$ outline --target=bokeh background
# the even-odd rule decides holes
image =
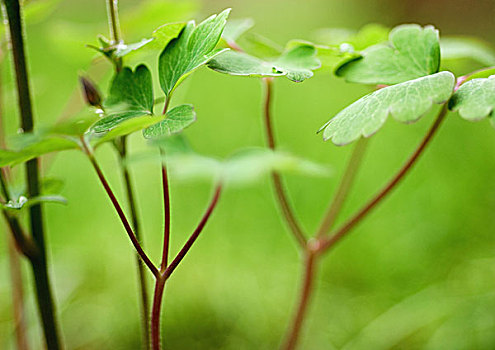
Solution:
[[[348,237],[324,259],[301,342],[301,349],[495,349],[495,131],[488,122],[470,123],[451,113],[429,149],[401,186]],[[168,349],[276,349],[283,335],[299,289],[300,257],[275,204],[268,178],[253,186],[228,189],[203,235],[169,281],[165,295],[163,318],[164,342]],[[140,328],[136,270],[132,248],[112,207],[84,156],[74,151],[45,159],[48,176],[66,179],[63,195],[70,201],[67,206],[48,205],[46,211],[48,241],[53,281],[64,338],[68,349],[140,349]],[[232,18],[252,17],[256,23],[254,30],[283,45],[292,38],[311,39],[316,29],[332,27],[357,29],[370,22],[390,26],[411,22],[436,25],[444,35],[472,34],[493,43],[495,2],[491,0],[304,0],[225,0],[141,1],[121,0],[123,35],[129,41],[139,40],[163,23],[191,18],[200,19],[232,6]],[[27,39],[37,122],[47,125],[82,108],[81,97],[77,89],[78,73],[87,72],[105,90],[111,75],[108,62],[89,64],[96,55],[84,45],[96,42],[97,33],[107,34],[104,0],[65,0],[48,7],[45,13],[27,23]],[[352,146],[340,148],[324,142],[314,132],[335,113],[370,90],[347,83],[322,70],[311,80],[296,85],[282,78],[275,82],[274,118],[277,140],[282,148],[313,161],[329,165],[333,170],[331,177],[317,178],[289,175],[285,178],[298,216],[308,231],[315,230],[340,177]],[[199,119],[186,133],[193,146],[202,153],[223,157],[240,148],[264,145],[260,111],[262,87],[258,79],[227,77],[203,68],[188,79],[174,103],[193,103]],[[341,215],[341,221],[374,193],[403,162],[432,122],[430,115],[413,125],[402,125],[391,119],[381,131],[373,137],[355,188]],[[139,194],[139,210],[142,215],[146,249],[158,260],[161,243],[161,199],[159,167],[152,163],[140,163],[131,169]],[[172,177],[173,225],[172,249],[175,253],[195,226],[211,194],[211,182],[184,183]],[[0,349],[12,349],[14,345],[6,232],[3,226],[0,241]],[[10,61],[3,61],[1,71],[7,133],[15,134],[17,117]],[[28,265],[22,262],[31,348],[41,349],[41,335],[36,314]],[[115,190],[122,199],[122,184],[115,167],[116,158],[110,147],[104,147],[97,153]],[[475,62],[467,61],[454,69],[461,75],[479,67]],[[131,138],[131,148],[136,151],[146,146],[138,133]]]

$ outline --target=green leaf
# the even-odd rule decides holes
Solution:
[[[242,53],[230,51],[220,55],[208,63],[209,68],[222,73],[240,76],[259,76],[257,77],[270,76],[272,77],[285,75],[289,79],[295,82],[300,82],[311,77],[313,73],[312,71],[320,66],[320,62],[316,57],[316,49],[313,44],[300,43],[285,51],[279,58],[272,62],[264,61],[255,57]]]
[[[41,196],[37,196],[29,199],[24,196],[21,196],[4,204],[0,203],[0,208],[8,210],[19,210],[23,209],[28,208],[34,205],[44,203],[56,203],[67,204],[67,200],[63,197],[58,195],[43,195]]]
[[[130,68],[126,67],[117,74],[112,82],[108,99],[105,102],[106,112],[106,116],[93,125],[92,131],[96,133],[106,132],[110,130],[128,119],[144,115],[151,115],[153,112],[153,94],[151,73],[145,65],[139,65],[134,72]]]
[[[178,23],[172,23],[163,25],[156,29],[152,34],[152,38],[144,39],[139,42],[131,44],[121,44],[116,47],[114,54],[114,56],[118,58],[126,56],[126,63],[129,64],[129,59],[133,62],[142,61],[146,56],[161,52],[168,44],[172,39],[177,38],[186,24],[185,22],[180,22]]]
[[[59,194],[61,193],[64,186],[65,185],[64,180],[57,178],[46,177],[42,179],[41,184],[41,193],[44,195],[54,195]]]
[[[261,35],[254,33],[247,33],[241,37],[238,43],[243,49],[246,53],[251,55],[265,59],[272,59],[281,55],[284,49],[284,47],[265,37]]]
[[[227,42],[236,42],[238,38],[242,36],[246,32],[254,26],[254,20],[250,18],[245,18],[242,19],[229,20],[226,25],[223,33],[222,38]]]
[[[106,142],[112,141],[117,138],[128,135],[146,128],[160,121],[165,117],[161,116],[154,116],[147,115],[143,116],[127,119],[110,130],[105,133],[101,134],[90,132],[86,135],[94,145],[95,148]]]
[[[233,51],[226,51],[208,63],[208,67],[218,72],[238,76],[247,76],[264,77],[285,75],[282,71],[278,71],[276,67],[271,63],[262,60],[244,53]]]
[[[493,124],[493,111],[495,107],[495,76],[493,76],[488,78],[473,79],[463,84],[453,95],[449,103],[449,109],[453,111],[458,111],[461,117],[467,120],[474,121],[479,121],[489,116]]]
[[[317,31],[314,35],[316,42],[326,45],[338,47],[343,44],[351,45],[354,50],[360,51],[370,46],[378,44],[387,41],[391,29],[379,24],[372,23],[364,26],[357,32],[344,28],[324,28]]]
[[[143,134],[145,138],[154,138],[168,136],[178,133],[193,123],[196,119],[196,114],[192,105],[187,104],[176,107],[167,112],[164,120],[149,127],[144,130]]]
[[[344,109],[319,130],[324,130],[323,137],[325,141],[331,139],[337,145],[345,145],[357,139],[361,136],[368,137],[377,132],[385,122],[390,114],[397,120],[404,123],[411,123],[417,121],[422,116],[435,104],[444,104],[452,94],[455,82],[455,78],[451,72],[441,72],[381,89],[365,96]]]
[[[495,65],[495,50],[487,43],[476,38],[468,37],[447,37],[440,40],[441,53],[442,61],[448,60],[471,59],[487,66],[491,66]]]
[[[65,150],[75,149],[79,148],[78,143],[73,140],[58,136],[50,135],[45,135],[41,136],[37,135],[23,135],[23,138],[28,141],[21,147],[16,150],[0,150],[0,167],[9,166],[13,166],[27,161],[34,158],[50,153]]]
[[[171,94],[177,85],[189,74],[196,69],[205,64],[214,57],[223,51],[214,49],[220,38],[226,23],[226,20],[230,12],[229,8],[218,15],[214,15],[204,21],[195,27],[194,21],[188,22],[178,37],[170,41],[161,54],[159,58],[159,70],[160,84],[162,89],[167,96]]]
[[[389,36],[389,44],[379,44],[370,47],[361,52],[362,57],[343,64],[336,71],[336,75],[345,77],[347,81],[351,82],[369,84],[383,84],[392,85],[438,72],[440,63],[440,51],[438,31],[431,26],[422,27],[412,24],[398,26],[392,30]]]
[[[255,182],[264,176],[269,175],[272,171],[283,172],[289,172],[315,176],[323,176],[328,174],[328,169],[320,165],[314,163],[283,152],[260,148],[254,148],[246,149],[236,153],[224,160],[197,154],[186,147],[182,152],[178,148],[174,152],[165,156],[167,167],[173,177],[184,181],[208,179],[214,179],[232,185],[243,185]],[[161,159],[156,152],[151,155],[149,153],[140,155],[134,155],[130,157],[130,162]]]
[[[284,52],[274,63],[274,64],[278,70],[285,72],[287,78],[295,82],[301,82],[313,76],[313,71],[321,66],[320,62],[316,57],[316,48],[311,44],[300,44]]]

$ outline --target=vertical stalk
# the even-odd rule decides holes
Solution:
[[[296,348],[304,319],[306,315],[311,296],[313,291],[317,260],[318,257],[314,251],[307,249],[305,256],[301,290],[298,304],[294,315],[290,325],[288,334],[284,343],[281,349],[288,350],[292,350]]]
[[[38,204],[33,206],[29,210],[30,228],[33,239],[39,251],[38,259],[31,261],[32,270],[34,275],[38,308],[41,316],[47,349],[56,350],[61,348],[57,326],[55,307],[50,285],[47,263],[42,206]],[[24,132],[31,132],[34,126],[26,58],[24,50],[23,32],[19,0],[4,0],[9,25],[9,29],[15,72],[21,123],[21,127]],[[30,198],[39,195],[40,189],[38,169],[38,158],[26,162],[27,193]]]
[[[277,172],[272,172],[272,179],[277,200],[290,230],[300,247],[304,248],[307,241],[298,221],[290,204],[280,176]],[[271,107],[273,91],[273,78],[262,78],[265,86],[265,91],[263,109],[263,117],[267,142],[268,146],[271,150],[275,150],[275,142],[271,114]]]
[[[25,313],[24,294],[24,289],[22,277],[22,272],[20,264],[20,252],[16,246],[14,235],[17,234],[12,230],[12,236],[7,235],[7,241],[9,260],[10,277],[12,290],[12,299],[14,327],[14,332],[16,336],[17,350],[29,350],[29,345],[27,338],[27,330]],[[5,134],[3,122],[3,89],[2,71],[0,69],[0,146],[5,149]],[[5,180],[7,169],[0,169],[1,190],[6,200],[10,199],[9,191]],[[17,226],[13,218],[8,218],[8,215],[5,215],[10,228]],[[3,62],[3,55],[1,51],[2,42],[0,38],[0,63]],[[25,234],[18,232],[17,235],[21,234]],[[17,223],[19,227],[21,226]]]
[[[127,154],[127,138],[123,137],[118,140],[121,148],[117,147],[119,158],[120,169],[124,180],[126,197],[131,216],[132,225],[136,238],[142,246],[144,241],[140,231],[138,218],[136,197],[131,178],[127,166],[124,162]],[[138,271],[138,275],[140,290],[142,321],[143,340],[144,348],[148,350],[150,339],[149,296],[143,261],[137,255],[136,260]],[[122,41],[122,37],[120,27],[118,8],[118,0],[106,0],[110,36],[112,40],[113,45],[119,45]],[[120,57],[114,60],[116,74],[120,72],[124,63]]]
[[[17,347],[18,350],[28,350],[29,348],[27,337],[27,329],[25,317],[24,296],[24,291],[22,277],[22,273],[20,267],[19,253],[15,245],[14,238],[8,234],[7,238],[8,242],[8,249],[11,283],[13,307],[14,333],[15,332]]]
[[[113,45],[119,45],[122,40],[120,28],[119,16],[118,11],[118,0],[106,0],[107,5],[107,9],[109,29],[111,39]],[[116,71],[119,72],[122,68],[122,58],[115,58],[114,61]]]
[[[122,137],[120,141],[121,143],[119,150],[118,148],[120,170],[121,170],[125,186],[125,192],[128,205],[131,216],[132,227],[137,240],[143,247],[143,238],[141,234],[138,216],[136,200],[129,171],[126,164],[124,164],[127,154],[127,137]],[[150,308],[147,281],[145,270],[145,266],[139,255],[136,255],[136,261],[138,272],[138,280],[140,292],[142,322],[143,340],[144,348],[149,350],[150,325],[149,306]]]
[[[157,278],[155,284],[155,288],[152,308],[151,325],[151,341],[153,350],[160,350],[161,348],[160,324],[161,312],[161,308],[165,283],[181,262],[189,251],[201,233],[212,214],[218,202],[222,190],[222,186],[220,183],[216,188],[213,197],[197,227],[186,242],[182,248],[173,260]]]
[[[161,147],[160,152],[162,160],[162,168],[161,166],[162,174],[163,200],[164,212],[164,234],[163,239],[162,258],[160,270],[162,273],[166,268],[168,264],[168,258],[170,239],[170,229],[171,221],[170,214],[171,216],[170,202],[169,183],[166,165],[165,166],[164,151]]]

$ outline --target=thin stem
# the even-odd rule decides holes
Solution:
[[[118,0],[106,0],[107,4],[107,8],[109,28],[110,36],[112,40],[112,45],[119,45],[122,40],[118,11]],[[123,64],[122,62],[122,58],[114,58],[113,61],[114,62],[116,71],[119,72],[122,68]]]
[[[272,179],[275,191],[277,200],[287,223],[293,235],[300,247],[304,248],[307,241],[303,232],[294,214],[292,207],[290,206],[288,198],[280,176],[277,172],[272,172]],[[271,113],[271,108],[273,89],[272,84],[273,78],[263,78],[265,89],[263,112],[267,144],[270,149],[275,150],[275,142],[272,122]]]
[[[12,291],[13,309],[14,331],[16,336],[17,350],[29,350],[29,344],[27,338],[27,329],[25,316],[24,297],[24,291],[22,277],[22,273],[20,267],[19,253],[16,247],[15,242],[13,237],[7,235],[8,243],[9,262]]]
[[[360,138],[354,149],[337,191],[321,223],[316,235],[317,238],[323,237],[332,227],[351,189],[360,166],[365,152],[368,141],[366,138]]]
[[[161,350],[161,336],[160,327],[161,309],[163,298],[164,289],[166,280],[162,275],[161,277],[157,278],[155,282],[155,288],[154,292],[151,319],[151,342],[153,350]]]
[[[338,229],[335,232],[331,237],[321,240],[319,248],[318,248],[320,252],[328,251],[331,248],[349,233],[352,228],[357,224],[390,193],[409,171],[423,152],[435,134],[447,114],[447,106],[444,105],[437,116],[434,122],[425,136],[411,156],[390,181],[365,205],[360,210]]]
[[[32,269],[34,274],[38,307],[41,316],[47,348],[56,350],[62,347],[59,339],[55,308],[50,285],[47,263],[42,206],[38,204],[29,208],[30,226],[32,237],[39,251],[38,259],[31,261]],[[34,126],[26,58],[24,50],[23,32],[19,0],[4,0],[8,21],[16,80],[21,122],[21,127],[24,132],[31,132]],[[26,162],[27,193],[30,198],[39,195],[40,189],[38,169],[39,169],[38,158]]]
[[[110,35],[113,42],[113,44],[119,44],[121,41],[121,36],[119,19],[118,8],[118,0],[107,0],[107,8],[109,28]]]
[[[292,350],[296,348],[298,342],[302,327],[308,307],[311,295],[312,295],[317,262],[318,257],[315,252],[308,249],[306,253],[302,278],[302,283],[300,295],[297,308],[290,324],[288,333],[281,349],[288,350]]]
[[[170,276],[178,266],[197,239],[211,216],[218,202],[222,190],[222,186],[220,183],[216,188],[213,196],[203,216],[198,225],[182,248],[171,263],[156,280],[155,287],[152,310],[151,323],[151,341],[153,350],[161,350],[160,324],[161,308],[165,283]]]
[[[7,235],[7,240],[9,260],[10,279],[12,288],[12,299],[14,326],[14,332],[16,336],[17,350],[28,350],[29,346],[27,338],[27,329],[25,316],[24,291],[19,255],[23,252],[15,245],[18,245],[14,237],[16,234],[11,228],[12,236]],[[5,135],[3,121],[3,106],[2,102],[3,94],[3,87],[2,72],[0,69],[0,147],[5,148]],[[7,168],[0,168],[0,185],[3,196],[8,201],[11,197],[6,182]],[[4,214],[10,228],[17,226],[20,230],[20,224],[16,218],[9,218],[6,212]],[[3,56],[1,50],[2,42],[0,42],[0,63],[3,62]],[[17,232],[17,235],[21,235],[23,238],[26,237],[23,232]]]
[[[140,226],[138,216],[137,203],[135,196],[131,178],[129,170],[126,165],[125,161],[127,154],[127,138],[123,136],[120,140],[120,147],[116,147],[118,151],[120,169],[123,177],[127,202],[131,216],[132,227],[136,237],[142,248],[143,246],[143,238],[141,234]],[[143,332],[143,342],[145,350],[149,348],[150,328],[150,321],[149,310],[150,306],[148,289],[144,263],[138,255],[136,257],[136,262],[138,271],[138,275],[141,303],[142,322]]]
[[[163,275],[167,280],[183,259],[197,239],[208,221],[210,217],[218,202],[221,193],[222,187],[220,183],[216,188],[214,194],[206,211],[198,225],[187,241],[171,263],[168,266],[164,272]]]
[[[138,254],[143,261],[155,277],[159,278],[159,271],[141,247],[140,243],[136,237],[131,226],[128,221],[121,207],[108,182],[104,176],[102,171],[95,158],[93,153],[89,149],[89,148],[84,140],[82,140],[83,149],[93,167],[96,172],[99,179],[112,203],[125,229],[127,234],[131,241]]]
[[[160,150],[162,161],[161,171],[162,175],[163,199],[164,213],[164,232],[163,239],[162,258],[160,270],[161,272],[165,271],[168,263],[168,259],[170,239],[170,227],[171,223],[170,212],[171,214],[170,205],[169,180],[168,179],[167,170],[164,158],[164,150],[160,148]]]

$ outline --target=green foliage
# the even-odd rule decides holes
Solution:
[[[464,59],[470,59],[487,66],[491,66],[495,65],[495,50],[490,45],[483,41],[476,38],[468,37],[448,37],[446,38],[441,38],[440,43],[442,61],[446,61]]]
[[[96,133],[100,133],[108,131],[114,128],[121,123],[131,118],[140,116],[153,114],[153,90],[151,74],[148,68],[143,65],[139,65],[134,72],[130,68],[126,67],[117,74],[112,82],[108,99],[105,102],[106,116],[93,125],[92,131]]]
[[[193,123],[196,119],[196,114],[192,105],[185,104],[176,107],[167,112],[164,120],[149,127],[144,130],[143,134],[145,138],[152,138],[168,136],[178,133]]]
[[[54,203],[67,204],[67,200],[63,197],[58,195],[44,195],[38,196],[32,198],[28,198],[21,196],[6,203],[0,203],[0,208],[7,210],[18,210],[25,209],[37,204],[44,203]]]
[[[155,139],[152,145],[164,148],[167,154],[165,158],[169,170],[175,178],[185,181],[198,180],[214,180],[237,186],[243,186],[254,182],[274,171],[295,173],[316,176],[324,176],[328,174],[328,168],[283,152],[259,148],[250,148],[241,150],[224,160],[198,154],[190,148],[184,138],[175,136],[170,138]],[[156,153],[144,153],[131,156],[130,162],[147,161],[161,159]]]
[[[316,57],[316,49],[313,44],[305,43],[300,43],[284,51],[280,57],[270,62],[262,60],[244,53],[231,51],[223,53],[208,63],[208,67],[216,71],[232,75],[245,76],[272,77],[285,75],[289,79],[295,82],[301,82],[313,76],[313,70],[320,68],[320,62]]]
[[[178,38],[171,40],[159,57],[159,75],[161,87],[165,94],[169,97],[177,85],[183,79],[194,70],[205,64],[224,50],[214,50],[220,38],[226,23],[226,20],[230,12],[230,8],[217,15],[213,15],[195,27],[194,21],[189,21],[180,34]]]
[[[359,31],[356,32],[345,28],[326,28],[318,30],[314,35],[316,42],[326,45],[331,46],[351,45],[353,50],[360,51],[365,49],[370,46],[378,44],[387,41],[391,29],[379,24],[372,23],[362,27]]]
[[[187,23],[182,22],[178,23],[165,24],[156,29],[152,34],[152,38],[144,39],[136,43],[130,44],[120,44],[115,48],[114,57],[121,58],[126,57],[126,63],[129,64],[129,60],[134,61],[138,61],[144,59],[144,57],[161,52],[168,44],[172,39],[177,38],[186,24]]]
[[[466,82],[454,93],[449,103],[449,108],[453,111],[458,111],[461,117],[467,120],[474,121],[479,121],[489,116],[493,126],[495,126],[493,119],[493,111],[495,107],[495,76],[494,77],[474,79]]]
[[[444,104],[452,94],[455,82],[455,78],[451,72],[441,72],[436,74],[384,88],[363,97],[340,112],[319,130],[324,130],[323,135],[324,140],[331,140],[338,145],[345,145],[357,139],[361,136],[368,137],[378,131],[385,122],[388,116],[392,115],[396,120],[405,123],[415,122],[431,108],[433,104]]]
[[[54,135],[23,135],[23,144],[15,150],[0,150],[0,167],[9,166],[13,166],[43,155],[49,153],[66,150],[77,149],[79,146],[75,140]]]
[[[254,26],[254,21],[250,18],[243,19],[229,20],[226,25],[223,32],[222,37],[227,43],[234,43],[244,34],[250,29]]]
[[[440,51],[438,31],[431,26],[427,26],[423,28],[417,25],[401,25],[392,30],[389,37],[389,44],[378,44],[370,47],[361,52],[362,58],[358,58],[345,63],[336,69],[336,74],[345,78],[350,82],[369,84],[383,84],[392,85],[438,72],[440,63]]]

